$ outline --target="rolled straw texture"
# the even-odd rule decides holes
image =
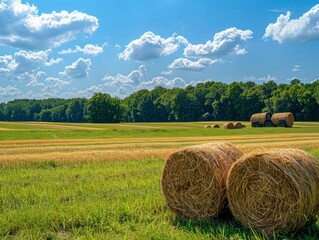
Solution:
[[[224,123],[223,128],[226,129],[234,129],[234,124],[230,122],[226,123]]]
[[[170,209],[177,215],[186,219],[200,220],[215,217],[223,210],[226,204],[226,180],[227,174],[231,166],[238,158],[242,156],[242,152],[233,145],[225,142],[216,142],[188,147],[177,151],[169,155],[165,163],[162,175],[161,183],[163,194]]]
[[[319,165],[317,160],[312,156],[302,150],[294,149],[274,149],[259,152],[255,152],[245,155],[241,158],[232,166],[227,179],[227,195],[230,209],[233,214],[243,225],[255,228],[264,232],[269,235],[277,230],[281,230],[287,233],[294,232],[304,225],[308,222],[313,220],[318,213],[319,199]]]
[[[235,129],[240,129],[244,126],[239,122],[234,122],[236,123],[233,123]]]
[[[292,127],[294,123],[294,115],[290,112],[285,112],[281,113],[276,113],[272,115],[271,120],[275,126],[278,126],[280,121],[281,121],[281,120],[286,122],[286,124],[288,127]]]
[[[264,113],[257,113],[252,115],[250,121],[251,122],[257,122],[262,125],[264,125],[266,121],[267,117],[268,112],[267,114],[267,112],[262,112]]]

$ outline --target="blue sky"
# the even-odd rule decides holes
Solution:
[[[0,102],[21,98],[41,98],[58,97],[62,98],[83,97],[89,98],[96,92],[104,92],[123,98],[140,89],[151,89],[156,86],[173,87],[184,87],[190,84],[212,80],[229,83],[235,81],[252,81],[262,83],[271,79],[279,83],[289,82],[294,76],[308,83],[319,78],[319,3],[315,1],[286,1],[264,0],[257,1],[203,0],[141,0],[137,1],[121,0],[114,1],[60,0],[0,0]]]

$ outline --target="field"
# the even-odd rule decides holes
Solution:
[[[160,177],[165,157],[171,152],[183,146],[216,141],[230,141],[245,152],[260,148],[285,147],[296,147],[301,148],[313,154],[319,159],[319,123],[296,123],[293,128],[250,128],[248,123],[246,129],[225,130],[221,129],[206,129],[202,126],[212,123],[203,122],[189,123],[134,123],[112,124],[80,124],[21,122],[0,122],[0,237],[10,239],[265,239],[262,234],[243,227],[234,220],[224,222],[216,220],[197,223],[176,218],[168,209],[161,193],[160,184]],[[282,239],[317,239],[319,230],[316,225],[303,229],[293,237],[279,233],[273,238]]]

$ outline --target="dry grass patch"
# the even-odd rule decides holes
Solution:
[[[0,131],[9,131],[13,129],[4,128],[0,127]]]
[[[242,151],[247,152],[259,148],[290,147],[296,147],[300,148],[307,147],[319,147],[319,134],[272,134],[237,136],[220,136],[198,137],[153,138],[131,138],[127,139],[123,138],[107,139],[86,139],[64,140],[36,140],[0,141],[0,164],[5,161],[5,165],[12,163],[15,164],[20,161],[25,163],[37,161],[44,161],[53,160],[71,162],[76,161],[76,157],[82,162],[87,156],[89,161],[94,161],[95,158],[98,161],[111,161],[111,159],[118,161],[123,155],[126,160],[137,159],[132,152],[136,153],[143,158],[155,156],[159,157],[164,155],[164,158],[170,153],[182,147],[198,144],[208,143],[214,141],[228,141],[237,145]],[[94,158],[90,158],[89,154],[95,154],[99,157]],[[162,154],[164,151],[167,155]]]

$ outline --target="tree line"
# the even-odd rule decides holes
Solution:
[[[247,82],[235,82],[228,84],[220,82],[210,81],[193,86],[189,86],[184,89],[178,88],[169,89],[157,86],[154,90],[140,90],[123,99],[117,98],[105,93],[96,93],[90,99],[82,98],[64,99],[52,98],[40,100],[30,99],[20,99],[0,104],[0,121],[25,121],[70,122],[112,123],[119,122],[158,122],[181,121],[234,120],[242,121],[249,120],[251,115],[255,113],[268,111],[273,113],[289,111],[293,113],[297,121],[319,121],[319,80],[306,84],[295,78],[289,83],[283,84],[277,84],[273,81],[269,81],[262,84],[257,84],[251,81]]]

